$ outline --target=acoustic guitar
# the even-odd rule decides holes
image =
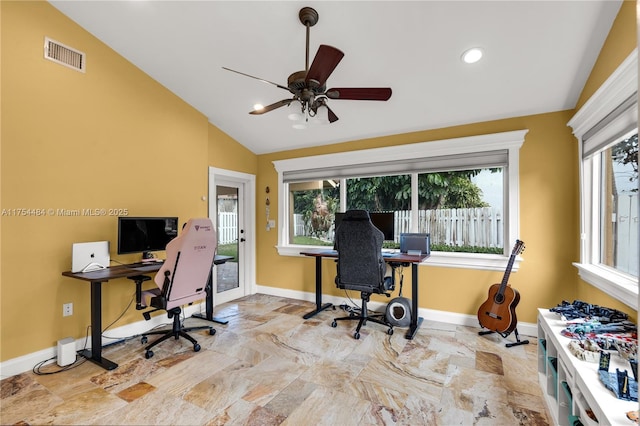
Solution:
[[[492,285],[489,289],[488,294],[488,298],[480,307],[477,314],[479,322],[482,327],[498,333],[505,336],[512,332],[517,327],[517,321],[515,309],[520,300],[520,296],[517,290],[507,284],[516,256],[524,251],[524,244],[521,240],[516,240],[501,283]]]

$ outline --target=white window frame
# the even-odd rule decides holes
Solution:
[[[578,140],[580,169],[581,227],[580,262],[574,263],[578,270],[580,276],[583,280],[616,299],[637,310],[638,306],[638,280],[600,263],[600,184],[600,154],[584,156],[584,146],[583,137],[614,110],[637,92],[638,82],[637,47],[572,118],[568,124]],[[626,120],[635,118],[637,127],[637,101],[634,109],[627,114]]]
[[[331,167],[343,167],[347,165],[360,165],[393,160],[407,160],[440,156],[464,154],[471,157],[475,154],[506,149],[508,153],[507,175],[505,182],[506,201],[504,216],[506,221],[505,234],[505,251],[504,255],[467,253],[434,252],[424,263],[435,266],[474,269],[501,270],[505,269],[511,250],[511,246],[519,237],[519,152],[528,129],[515,131],[410,144],[297,158],[273,161],[278,177],[278,254],[286,256],[300,256],[301,251],[318,248],[318,246],[307,246],[288,244],[289,221],[288,186],[283,180],[283,173],[302,170],[316,169],[319,164],[331,164],[326,169],[326,178],[331,177]],[[522,258],[518,256],[513,266],[513,272],[517,271]]]

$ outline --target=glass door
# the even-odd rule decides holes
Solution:
[[[218,237],[217,256],[225,256],[227,262],[215,265],[212,278],[214,306],[251,294],[255,291],[255,232],[251,224],[255,224],[255,176],[249,174],[217,168],[209,167],[209,217],[215,223]]]
[[[246,240],[242,213],[243,207],[242,203],[243,197],[243,184],[220,179],[216,179],[215,191],[216,221],[218,244],[217,255],[230,258],[224,263],[216,265],[214,269],[216,280],[215,286],[216,290],[215,300],[217,304],[245,296],[243,281],[243,244]]]
[[[243,237],[244,231],[240,225],[239,202],[239,196],[240,188],[231,184],[221,184],[218,180],[216,187],[217,221],[217,225],[218,247],[217,254],[221,256],[229,256],[231,259],[222,264],[216,265],[217,289],[217,302],[221,304],[221,298],[225,299],[232,294],[238,292],[240,285],[239,271],[241,270],[239,253],[240,249],[240,244],[245,241]],[[222,293],[227,293],[223,297]]]

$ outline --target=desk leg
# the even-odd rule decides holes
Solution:
[[[302,316],[304,319],[308,319],[314,316],[320,312],[333,306],[330,302],[324,305],[322,303],[322,257],[317,255],[316,260],[316,269],[315,273],[316,287],[316,309]]]
[[[113,370],[119,365],[101,356],[102,349],[101,332],[102,334],[101,317],[101,287],[102,283],[98,281],[92,282],[91,283],[91,327],[92,331],[91,342],[92,349],[90,350],[86,349],[81,352],[81,356],[98,365],[107,370]]]
[[[411,340],[413,339],[423,321],[423,317],[418,317],[418,263],[412,263],[412,308],[411,323],[409,329],[406,333],[405,338]]]
[[[206,295],[205,304],[206,306],[205,315],[198,313],[194,313],[191,317],[202,319],[220,324],[227,324],[228,320],[213,317],[213,291],[212,272],[209,277],[208,282],[206,288]]]

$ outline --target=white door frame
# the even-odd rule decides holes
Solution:
[[[245,277],[239,282],[240,290],[240,297],[257,293],[255,277],[256,262],[255,257],[256,248],[255,237],[255,225],[256,221],[255,214],[255,175],[217,168],[209,166],[209,218],[217,224],[217,211],[216,180],[240,184],[244,188],[242,200],[237,200],[242,206],[238,213],[242,215],[241,219],[244,223],[244,234],[238,238],[245,238],[245,242],[238,244],[240,265],[243,269],[241,274],[239,270],[239,277]],[[213,289],[214,305],[235,299],[238,293],[234,291],[234,296],[227,301],[223,293],[217,294],[216,274],[213,274]]]

